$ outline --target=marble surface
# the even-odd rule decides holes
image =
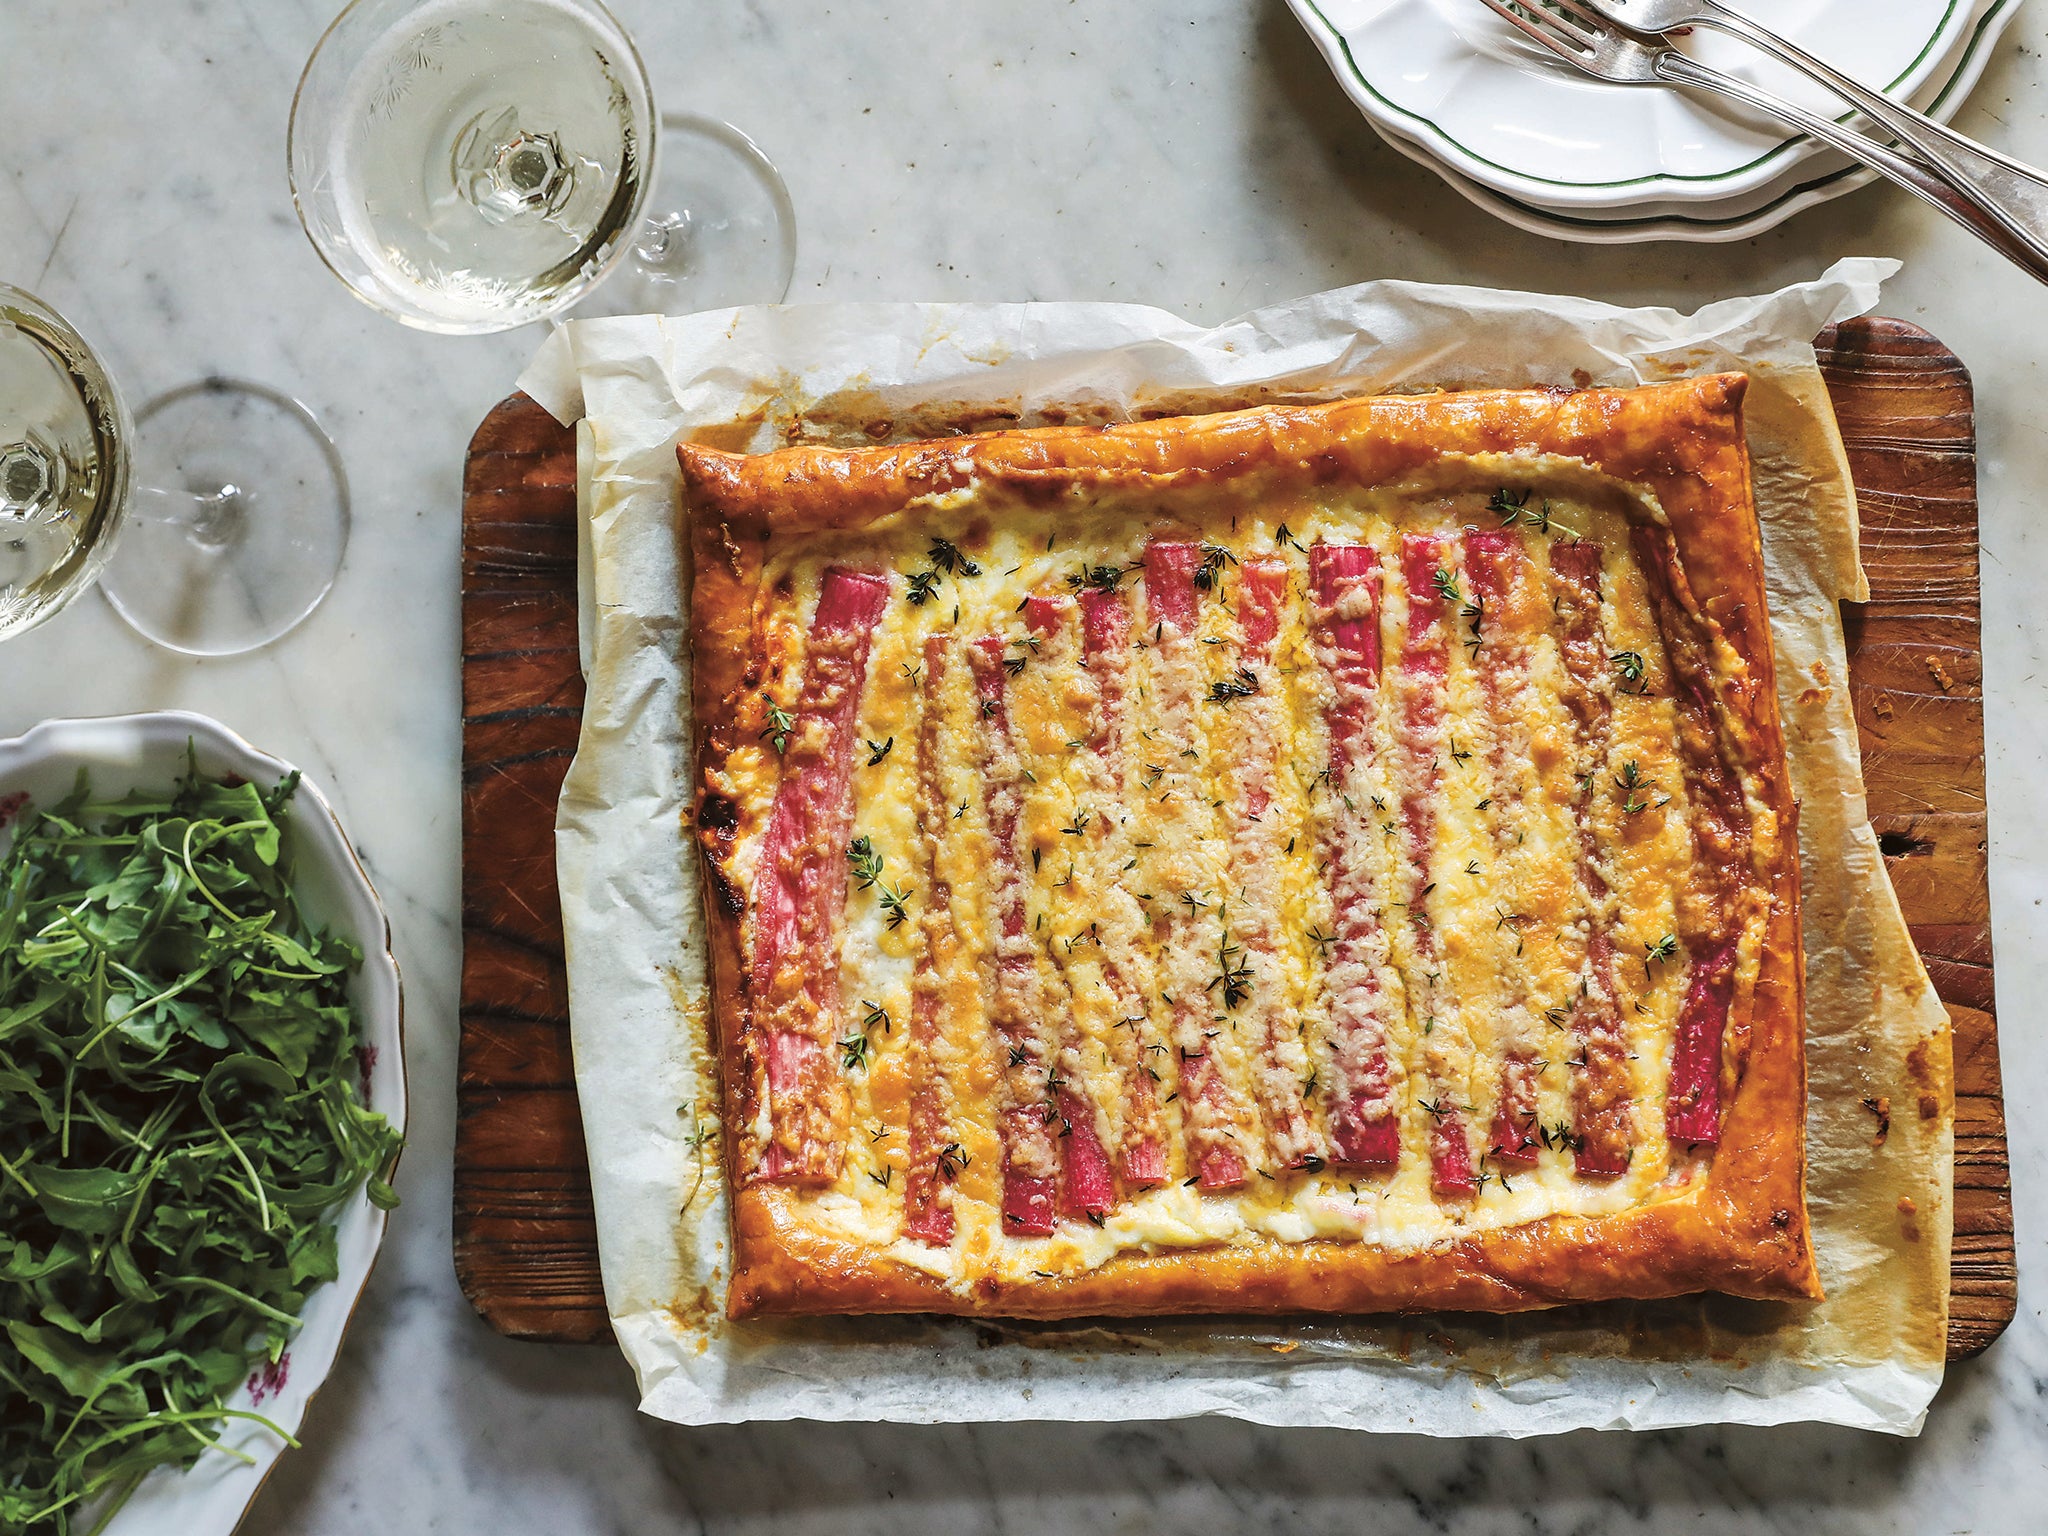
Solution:
[[[2048,754],[2048,536],[2038,510],[2047,471],[2048,294],[1905,196],[1871,188],[1734,247],[1573,248],[1517,232],[1477,212],[1373,138],[1279,0],[1003,4],[993,0],[616,0],[670,103],[741,123],[785,169],[802,225],[794,299],[1130,298],[1216,321],[1260,302],[1381,275],[1522,286],[1683,307],[1809,275],[1840,253],[1893,253],[1908,263],[1881,307],[1934,329],[1968,362],[1979,386],[1993,893],[2021,1255],[2021,1318],[1989,1356],[1955,1370],[1916,1443],[1818,1429],[1575,1436],[1517,1444],[1261,1430],[1225,1422],[931,1429],[786,1425],[684,1432],[640,1418],[615,1352],[506,1343],[474,1319],[453,1282],[449,1214],[458,932],[457,516],[462,445],[537,343],[537,333],[453,340],[409,332],[359,306],[319,265],[292,215],[282,158],[292,87],[333,0],[7,0],[0,7],[0,276],[43,294],[94,340],[134,401],[204,372],[258,378],[302,396],[335,433],[355,491],[355,537],[334,596],[305,627],[268,653],[200,664],[150,649],[93,597],[5,649],[0,735],[47,717],[176,705],[208,712],[317,775],[335,797],[392,909],[409,993],[414,1129],[390,1244],[334,1376],[245,1527],[262,1532],[858,1532],[1287,1530],[1297,1532],[1999,1532],[2035,1528],[2048,1490],[2048,1133],[2027,1108],[2048,1093],[2048,1045],[2026,1000],[2048,994],[2048,796],[2038,766]],[[2024,12],[1959,122],[1968,131],[2037,162],[2048,161],[2048,7]]]

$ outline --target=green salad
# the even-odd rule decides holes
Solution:
[[[278,1369],[309,1291],[337,1277],[336,1206],[362,1184],[380,1207],[396,1204],[386,1178],[402,1138],[365,1100],[368,1057],[345,989],[362,956],[349,940],[311,929],[293,898],[282,838],[298,775],[271,788],[202,778],[191,758],[174,792],[96,801],[83,773],[73,794],[44,810],[22,809],[0,869],[0,1492],[0,1532],[74,1532],[89,1502],[101,1520],[150,1468],[191,1463],[237,1414],[222,1404],[247,1376]]]

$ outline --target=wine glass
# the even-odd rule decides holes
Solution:
[[[785,185],[769,159],[739,130],[707,118],[657,114],[645,68],[627,33],[598,0],[354,0],[329,27],[306,66],[293,106],[288,148],[293,195],[303,225],[323,261],[364,301],[409,325],[450,334],[503,330],[558,313],[617,273],[584,313],[672,312],[782,299],[794,267],[794,219]]]
[[[254,649],[290,631],[317,607],[337,575],[350,526],[347,484],[336,449],[304,406],[275,390],[242,381],[210,378],[182,386],[144,405],[132,418],[93,350],[59,314],[31,294],[0,283],[0,640],[47,620],[95,579],[118,614],[157,645],[192,655],[221,656]]]

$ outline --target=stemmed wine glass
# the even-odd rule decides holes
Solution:
[[[583,313],[676,312],[782,299],[794,268],[794,222],[787,190],[771,162],[737,128],[698,116],[657,116],[645,67],[626,32],[598,0],[354,0],[330,26],[306,66],[292,110],[288,151],[294,201],[320,258],[364,301],[409,325],[452,334],[502,330],[552,315],[584,299]],[[584,297],[609,276],[601,296]]]
[[[188,654],[216,657],[254,649],[290,631],[319,605],[338,573],[350,523],[347,483],[335,448],[302,404],[264,386],[215,377],[184,385],[145,404],[132,418],[104,367],[75,329],[34,295],[0,283],[0,640],[42,623],[95,580],[123,619],[156,644]]]

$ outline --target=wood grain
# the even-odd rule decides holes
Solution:
[[[576,648],[573,434],[518,394],[497,406],[472,439],[465,480],[463,556],[464,716],[464,938],[454,1236],[458,1278],[477,1311],[501,1333],[532,1340],[595,1341],[609,1338],[571,1057],[552,843],[554,802],[573,751],[583,695]],[[1932,336],[1900,321],[1852,321],[1818,339],[1860,492],[1872,601],[1849,614],[1851,675],[1873,816],[1906,917],[1954,1022],[1957,1072],[1956,1219],[1950,1357],[1981,1351],[2014,1315],[2017,1287],[1994,1012],[1985,852],[1973,408],[1967,372]]]
[[[1893,319],[1847,321],[1817,340],[1859,495],[1862,554],[1872,590],[1870,603],[1847,608],[1850,678],[1863,753],[1869,810],[1910,930],[1951,1017],[1956,1054],[1955,1231],[1951,1273],[1950,1358],[1978,1354],[2012,1321],[2017,1303],[2016,1259],[1993,993],[1984,782],[1974,404],[1969,375],[1958,359],[1928,333]]]
[[[562,928],[554,876],[553,807],[575,745],[584,692],[578,660],[575,584],[575,461],[573,436],[522,394],[496,407],[472,439],[465,475],[463,540],[464,868],[454,1247],[459,1282],[481,1315],[500,1332],[525,1339],[597,1342],[611,1337],[597,1265],[595,1224],[570,1052]]]

